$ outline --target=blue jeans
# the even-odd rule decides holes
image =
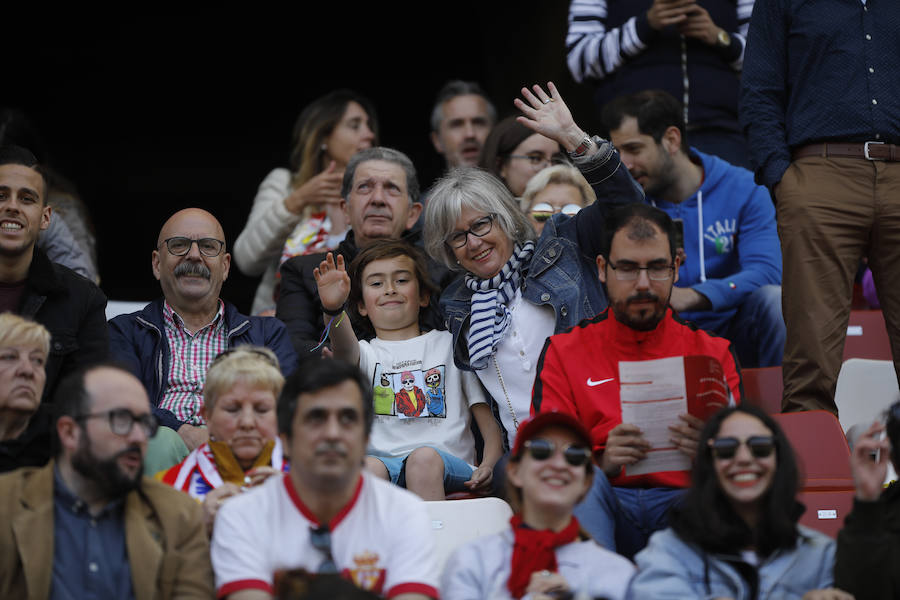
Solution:
[[[444,465],[444,474],[443,478],[445,493],[450,493],[468,490],[463,484],[471,478],[474,469],[463,460],[436,448],[428,445],[440,455]],[[391,482],[404,488],[406,487],[406,479],[405,472],[406,460],[411,453],[399,457],[379,456],[371,455],[383,463],[388,472]]]
[[[646,545],[652,533],[667,526],[669,508],[683,497],[685,490],[678,488],[635,488],[613,487],[603,472],[595,465],[593,484],[587,495],[575,508],[574,513],[582,527],[601,545],[630,559]]]
[[[717,333],[730,340],[738,357],[741,367],[749,368],[781,366],[783,357],[786,332],[784,320],[782,315],[781,286],[775,285],[764,285],[757,289],[745,300],[724,330]]]

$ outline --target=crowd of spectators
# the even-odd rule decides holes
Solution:
[[[566,45],[573,78],[596,89],[602,136],[581,129],[555,84],[525,86],[504,119],[478,83],[453,80],[437,91],[431,115],[430,140],[448,168],[424,190],[411,156],[380,144],[375,104],[351,90],[338,89],[311,102],[295,121],[288,167],[271,170],[247,208],[248,221],[233,245],[237,268],[261,279],[248,315],[220,295],[231,268],[231,246],[215,214],[186,206],[163,222],[149,258],[163,295],[136,312],[106,320],[90,220],[73,189],[35,155],[42,152],[23,114],[0,113],[0,597],[45,598],[484,598],[773,598],[827,600],[900,597],[900,505],[896,486],[882,487],[889,462],[900,467],[900,401],[854,443],[851,460],[856,489],[854,507],[837,539],[799,525],[801,469],[777,420],[745,402],[740,368],[784,365],[784,410],[836,409],[833,399],[853,280],[861,259],[868,258],[897,361],[900,357],[900,300],[893,296],[900,171],[900,90],[889,74],[900,53],[900,9],[876,0],[828,0],[823,4],[706,0],[572,0]],[[512,505],[513,517],[439,562],[426,502],[496,495]]]

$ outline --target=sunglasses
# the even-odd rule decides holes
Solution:
[[[331,536],[327,526],[320,526],[319,528],[311,529],[310,534],[311,545],[317,550],[323,554],[325,558],[316,571],[319,573],[337,573],[338,570],[333,558],[331,548]]]
[[[580,211],[582,207],[576,204],[571,203],[566,205],[559,209],[557,209],[548,203],[544,203],[543,202],[534,205],[530,210],[531,217],[539,222],[543,222],[549,219],[557,212],[571,216],[576,214]]]
[[[536,438],[525,442],[524,447],[532,458],[539,461],[547,460],[553,455],[557,448],[556,444],[548,439]],[[563,456],[568,464],[575,467],[584,465],[591,459],[591,450],[583,446],[569,444],[561,448]]]
[[[747,446],[754,458],[765,458],[770,456],[775,449],[775,442],[773,436],[752,436],[743,441],[733,437],[726,437],[709,440],[708,444],[713,456],[717,459],[726,460],[734,458],[739,447],[743,444]]]

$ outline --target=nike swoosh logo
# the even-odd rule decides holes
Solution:
[[[590,377],[589,377],[586,382],[588,386],[592,387],[600,385],[614,380],[616,378],[609,378],[598,381],[592,381]]]

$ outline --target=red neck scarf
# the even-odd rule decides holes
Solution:
[[[558,533],[548,530],[533,530],[524,524],[521,515],[517,514],[510,518],[510,523],[514,531],[514,546],[512,555],[511,572],[507,585],[514,598],[520,598],[524,595],[532,573],[542,570],[557,571],[555,548],[575,541],[579,531],[579,525],[577,519],[573,516],[568,526]]]

